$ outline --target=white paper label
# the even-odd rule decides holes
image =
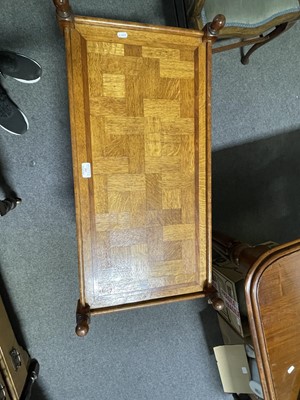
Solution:
[[[247,374],[247,372],[248,372],[246,367],[242,367],[242,372],[243,374]]]
[[[295,369],[294,365],[293,367],[292,365],[291,367],[289,367],[287,372],[289,373],[287,374],[291,374]]]
[[[85,178],[91,178],[91,164],[89,163],[82,163],[82,177]]]
[[[118,32],[117,34],[118,38],[127,38],[128,36],[127,32]]]

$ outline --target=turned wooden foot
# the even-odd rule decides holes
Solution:
[[[204,40],[214,42],[217,38],[219,31],[224,27],[226,20],[224,15],[220,14],[216,15],[212,22],[207,23],[205,26],[203,30],[204,34]]]
[[[213,308],[217,311],[221,311],[224,309],[225,305],[223,300],[219,295],[215,288],[214,287],[210,287],[206,289],[206,294],[208,297],[208,304],[212,305]]]
[[[220,297],[216,294],[209,296],[208,303],[209,304],[211,304],[213,308],[217,311],[222,311],[224,309],[225,305],[223,299],[220,298]]]
[[[71,16],[72,16],[72,10],[69,3],[69,0],[53,0],[54,4],[56,8],[56,12],[58,17],[60,18],[67,19]]]
[[[21,203],[21,199],[19,198],[7,198],[4,200],[0,201],[0,216],[4,216],[5,215],[10,211],[17,207],[17,205]]]
[[[62,30],[66,25],[67,24],[73,23],[74,17],[72,10],[71,6],[70,8],[69,0],[53,0],[53,2],[56,8],[56,12],[57,20]]]
[[[75,330],[77,335],[81,337],[86,336],[89,330],[90,316],[90,307],[88,304],[82,305],[81,301],[79,299],[78,301],[76,315],[76,321],[77,325]]]
[[[220,311],[224,309],[225,305],[223,300],[219,295],[219,294],[216,289],[213,286],[209,286],[204,289],[205,293],[208,298],[208,304],[212,305],[212,306],[216,311]]]

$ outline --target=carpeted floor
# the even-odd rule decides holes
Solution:
[[[90,333],[85,339],[79,339],[74,335],[76,302],[78,297],[77,258],[65,58],[63,38],[56,24],[52,2],[48,0],[33,0],[29,2],[2,0],[2,12],[0,16],[0,47],[23,53],[39,61],[43,68],[43,78],[38,84],[26,85],[7,78],[4,83],[12,98],[28,116],[31,131],[21,137],[10,135],[0,128],[0,181],[6,181],[23,199],[22,205],[0,221],[0,261],[1,291],[14,314],[25,344],[32,356],[39,360],[41,367],[40,377],[32,398],[39,400],[148,400],[218,400],[232,397],[223,393],[211,346],[220,342],[213,313],[207,313],[205,301],[193,301],[107,315],[93,319]],[[298,185],[299,165],[300,92],[298,60],[300,51],[297,26],[254,54],[248,66],[239,64],[239,51],[233,51],[214,55],[213,88],[213,162],[214,226],[251,241],[272,239],[282,241],[297,238],[299,229]],[[81,14],[159,24],[176,24],[171,0],[89,1],[72,0],[74,11]]]

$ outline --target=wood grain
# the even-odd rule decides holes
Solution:
[[[209,200],[210,180],[210,142],[207,115],[210,111],[207,95],[211,85],[207,78],[206,56],[207,44],[202,42],[202,33],[182,30],[75,17],[75,29],[66,30],[66,34],[74,175],[79,252],[79,273],[81,289],[81,304],[90,304],[91,310],[113,309],[128,304],[132,306],[171,298],[180,299],[202,296],[209,277],[208,254],[210,223]],[[82,178],[81,165],[89,162],[93,173],[91,178]],[[126,32],[127,37],[119,37],[117,32]]]
[[[246,299],[252,336],[265,397],[268,400],[280,400],[285,399],[298,400],[300,391],[300,376],[299,372],[300,362],[300,241],[298,240],[275,248],[264,254],[253,266],[249,272],[246,282]]]

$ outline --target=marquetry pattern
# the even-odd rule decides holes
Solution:
[[[198,260],[199,256],[197,217],[199,202],[197,190],[197,146],[199,133],[195,127],[195,62],[196,46],[162,45],[122,43],[122,40],[85,40],[85,50],[87,67],[86,78],[89,95],[88,103],[92,175],[93,209],[94,219],[92,244],[93,250],[93,265],[94,307],[102,307],[180,294],[198,292],[203,289],[203,282],[199,282]]]

